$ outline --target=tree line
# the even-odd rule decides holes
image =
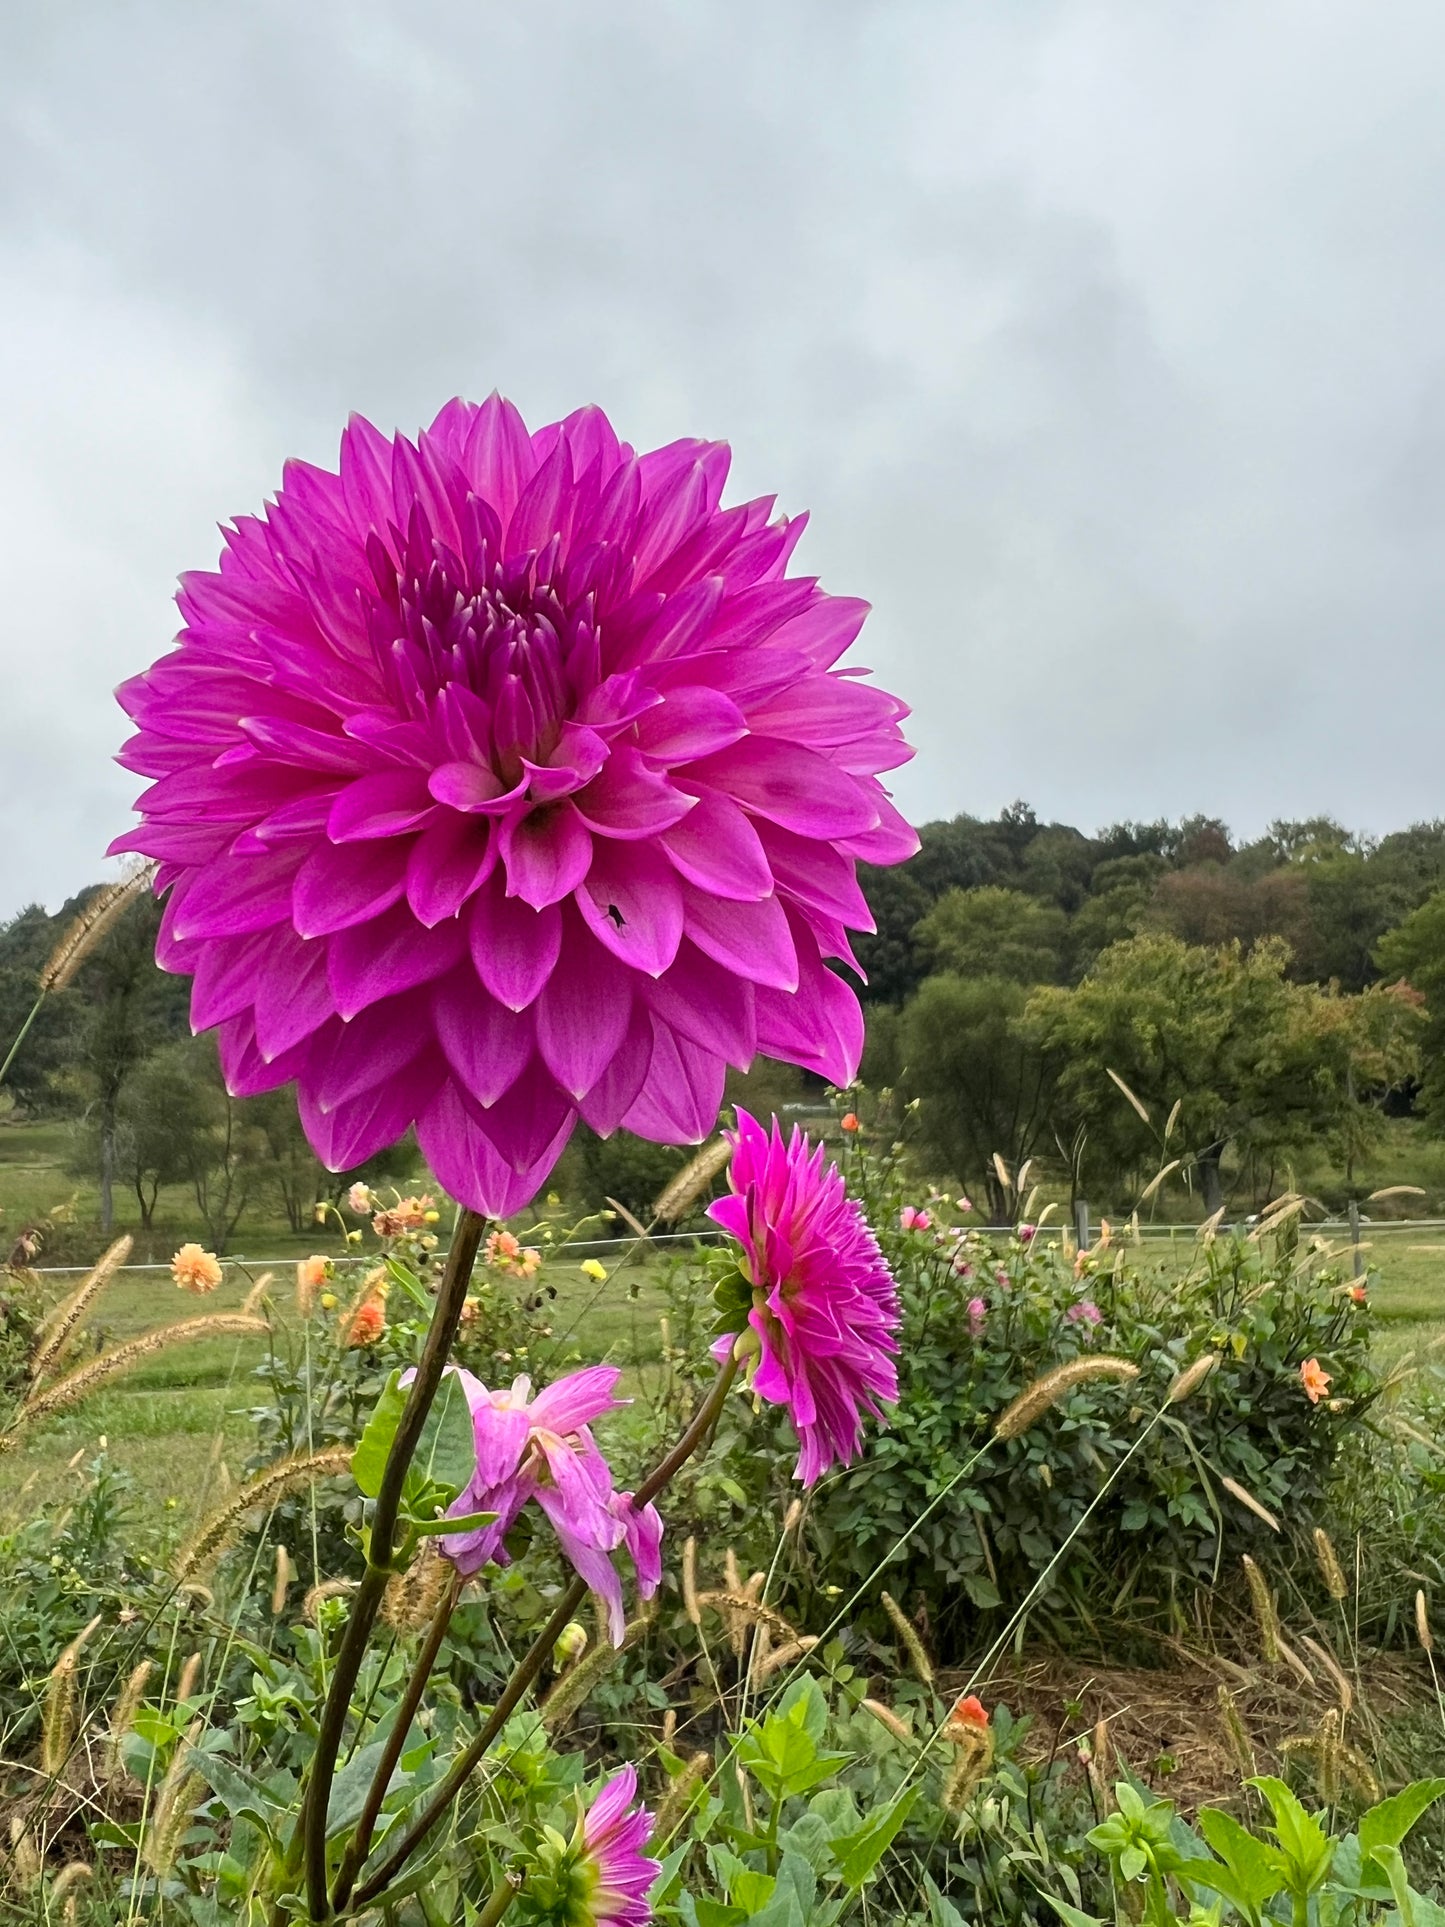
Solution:
[[[924,826],[920,853],[908,864],[861,878],[878,930],[858,943],[869,1016],[865,1078],[916,1100],[922,1153],[934,1169],[977,1187],[998,1217],[1009,1208],[995,1153],[1012,1170],[1031,1158],[1079,1194],[1127,1202],[1163,1170],[1213,1212],[1231,1198],[1273,1196],[1293,1158],[1326,1152],[1348,1189],[1390,1114],[1413,1115],[1445,1133],[1445,823],[1420,824],[1375,840],[1325,818],[1274,822],[1261,838],[1237,845],[1218,819],[1119,824],[1091,837],[1068,825],[1043,823],[1021,802],[991,821],[965,816]]]

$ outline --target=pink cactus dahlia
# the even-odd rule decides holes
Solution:
[[[897,862],[917,846],[877,777],[906,759],[899,702],[837,665],[867,608],[785,572],[804,519],[768,521],[770,499],[721,508],[727,447],[686,440],[638,457],[594,407],[529,435],[514,407],[495,397],[479,407],[454,400],[413,444],[354,418],[342,439],[338,473],[292,461],[273,504],[227,529],[219,570],[183,578],[180,646],[118,692],[137,729],[120,760],[149,779],[138,828],[112,846],[157,857],[168,900],[157,956],[166,969],[193,974],[192,1023],[218,1029],[224,1074],[238,1095],[296,1082],[307,1136],[330,1168],[351,1168],[416,1125],[423,1152],[446,1189],[471,1207],[501,1216],[522,1207],[546,1178],[579,1115],[603,1134],[620,1125],[661,1142],[697,1141],[715,1125],[726,1063],[746,1066],[758,1050],[847,1081],[863,1035],[856,997],[825,960],[850,960],[849,929],[872,928],[854,864]]]
[[[770,1131],[739,1109],[729,1176],[732,1193],[711,1204],[708,1214],[740,1243],[753,1296],[748,1321],[758,1347],[752,1387],[764,1399],[787,1407],[801,1443],[796,1475],[808,1486],[833,1464],[851,1462],[861,1445],[863,1413],[882,1417],[880,1401],[896,1401],[899,1306],[895,1285],[860,1206],[848,1196],[839,1170],[795,1127],[786,1145],[775,1117]],[[736,1341],[727,1336],[714,1348],[721,1358]]]
[[[645,1808],[633,1805],[637,1790],[637,1773],[630,1764],[613,1776],[600,1789],[580,1823],[574,1839],[571,1904],[564,1915],[568,1927],[644,1927],[654,1917],[646,1897],[662,1866],[644,1853],[653,1825],[653,1817]]]

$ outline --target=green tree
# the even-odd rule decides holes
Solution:
[[[1396,928],[1383,935],[1376,950],[1376,965],[1386,978],[1403,980],[1424,999],[1424,1025],[1421,1043],[1421,1078],[1417,1104],[1437,1130],[1445,1130],[1445,888],[1434,892]]]
[[[903,1013],[900,1029],[903,1085],[910,1096],[918,1098],[922,1149],[938,1169],[947,1171],[988,1198],[993,1220],[1003,1222],[1010,1203],[993,1166],[995,1153],[1015,1168],[1048,1141],[1058,1063],[1056,1053],[1020,1027],[1030,991],[1023,984],[998,975],[966,978],[952,973],[929,978]]]
[[[1174,1146],[1180,1147],[1199,1179],[1206,1213],[1224,1206],[1223,1159],[1231,1148],[1239,1165],[1253,1157],[1272,1160],[1314,1136],[1352,1132],[1360,1105],[1410,1074],[1417,1057],[1420,1013],[1406,996],[1384,991],[1364,999],[1289,981],[1287,945],[1269,938],[1247,951],[1237,943],[1216,948],[1189,946],[1169,936],[1143,935],[1111,947],[1075,989],[1044,987],[1033,993],[1022,1028],[1041,1052],[1057,1054],[1062,1113],[1086,1131],[1091,1154],[1114,1180],[1159,1158],[1163,1120],[1179,1105]],[[1149,1115],[1140,1118],[1109,1075],[1122,1080]]]
[[[969,978],[993,976],[1028,985],[1052,982],[1059,978],[1067,931],[1067,917],[1054,905],[1005,887],[985,886],[972,890],[952,889],[943,895],[917,926],[916,941],[932,970]]]

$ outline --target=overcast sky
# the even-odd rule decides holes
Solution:
[[[168,645],[176,573],[215,562],[217,521],[260,505],[289,453],[328,463],[349,410],[411,432],[451,394],[508,393],[535,426],[591,399],[640,447],[692,433],[731,440],[736,487],[814,514],[800,559],[830,587],[876,605],[855,655],[916,707],[899,800],[917,820],[1030,799],[1041,814],[1083,824],[1204,810],[1251,834],[1272,817],[1328,811],[1372,831],[1445,813],[1441,719],[1445,696],[1445,9],[1435,0],[868,0],[259,2],[18,0],[0,10],[0,647],[5,673],[0,915],[93,879],[139,785],[109,761],[126,730],[109,692]]]

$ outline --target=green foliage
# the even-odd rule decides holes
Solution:
[[[1067,920],[1061,908],[1014,890],[991,885],[968,891],[956,888],[943,895],[916,927],[915,938],[932,970],[970,978],[992,976],[1028,986],[1056,981],[1062,966]]]

